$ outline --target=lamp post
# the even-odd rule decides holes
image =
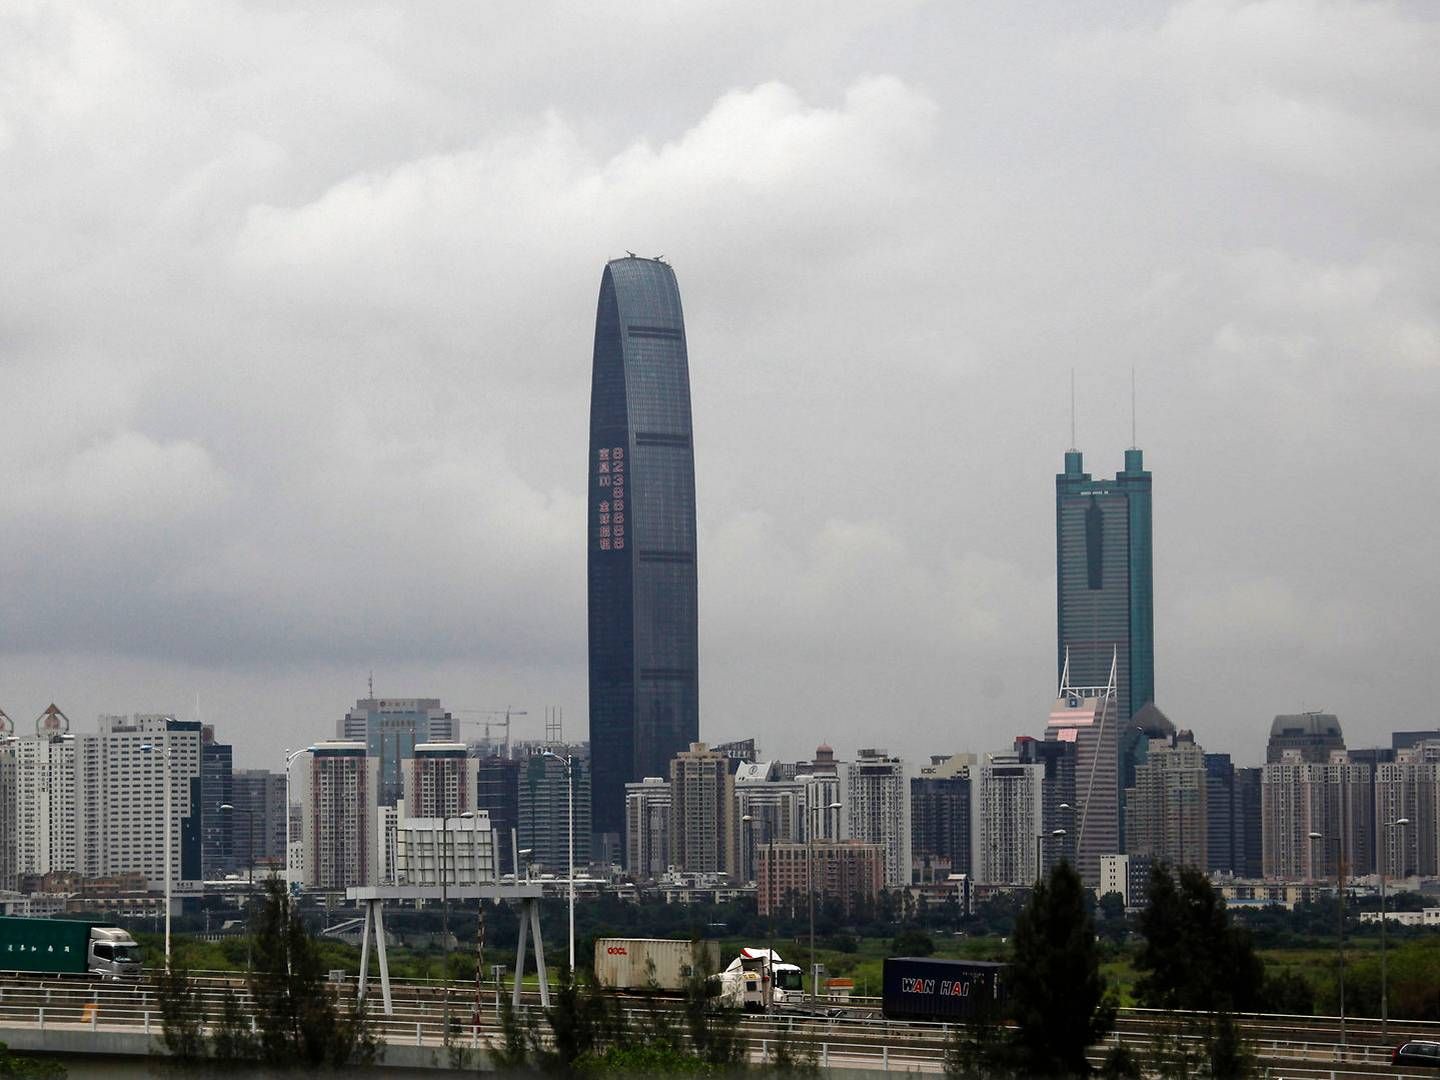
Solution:
[[[1388,993],[1386,939],[1386,851],[1382,848],[1380,863],[1380,920],[1381,942],[1381,993],[1382,1037],[1388,1036]],[[1404,828],[1410,824],[1409,818],[1402,817],[1384,824],[1384,829],[1397,828],[1401,830],[1401,869],[1403,874],[1406,867],[1403,853],[1405,849]],[[1384,847],[1388,848],[1388,841]]]
[[[284,875],[287,893],[292,884],[290,857],[291,831],[291,767],[298,757],[313,750],[313,746],[294,750],[286,748],[284,752],[285,800]]]
[[[172,859],[171,847],[172,829],[171,796],[171,750],[169,724],[172,718],[165,718],[166,727],[163,733],[162,746],[163,771],[162,780],[164,791],[163,810],[164,856],[164,963],[166,972],[170,971],[171,957],[171,931]],[[154,752],[154,744],[147,743],[140,746],[141,752]]]
[[[1343,837],[1336,836],[1337,858],[1337,937],[1339,1016],[1340,1022],[1340,1043],[1343,1048],[1347,1042],[1345,1000],[1344,913],[1344,878]],[[1324,842],[1325,838],[1320,832],[1312,831],[1307,835],[1311,841]],[[1312,877],[1314,876],[1312,855]]]
[[[563,758],[548,749],[543,755],[564,763],[568,794],[568,929],[569,933],[568,956],[570,975],[574,979],[575,963],[575,899],[574,860],[574,793],[573,756],[567,755]]]
[[[451,956],[449,922],[448,881],[450,877],[448,827],[451,820],[472,819],[475,811],[465,811],[457,816],[443,815],[441,819],[441,844],[439,864],[442,905],[442,959],[443,997],[443,1039],[448,1043],[450,1034],[449,998],[450,980],[449,961]]]
[[[809,929],[810,961],[812,988],[812,1001],[818,1001],[818,972],[815,961],[815,889],[814,856],[814,837],[818,827],[818,816],[821,806],[809,807],[811,819],[807,837],[808,844],[807,859],[807,880],[809,899]],[[842,803],[835,801],[822,809],[837,810],[843,807]]]

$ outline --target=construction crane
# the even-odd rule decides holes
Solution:
[[[507,706],[503,708],[473,708],[451,710],[455,715],[483,717],[469,722],[484,725],[485,737],[486,742],[492,744],[491,735],[492,724],[504,728],[504,754],[508,758],[510,751],[511,722],[513,717],[528,716],[528,711]]]

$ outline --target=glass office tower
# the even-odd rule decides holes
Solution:
[[[588,465],[587,557],[592,820],[599,853],[619,854],[625,826],[625,783],[669,774],[669,760],[699,738],[696,518],[688,360],[680,297],[673,269],[663,261],[631,257],[610,262],[602,275],[594,344]]]
[[[1134,784],[1134,766],[1143,759],[1148,745],[1144,733],[1133,730],[1132,717],[1154,698],[1154,668],[1151,473],[1144,469],[1141,449],[1125,450],[1125,468],[1111,480],[1096,480],[1084,471],[1081,451],[1066,451],[1064,472],[1056,476],[1057,580],[1057,673],[1064,670],[1068,650],[1071,683],[1084,687],[1105,684],[1113,655],[1118,659],[1116,717],[1120,745],[1117,778],[1121,800],[1126,787]],[[1123,800],[1120,838],[1123,844]]]

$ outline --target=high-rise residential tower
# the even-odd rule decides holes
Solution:
[[[661,260],[630,257],[609,262],[602,275],[594,341],[589,449],[587,526],[590,742],[592,749],[593,828],[607,851],[618,855],[625,826],[625,785],[648,776],[668,776],[670,760],[699,738],[696,518],[691,412],[686,341],[680,297],[673,269]]]
[[[1103,686],[1114,658],[1117,668],[1117,693],[1114,717],[1120,737],[1117,781],[1123,804],[1123,790],[1134,783],[1134,766],[1148,747],[1149,734],[1132,731],[1131,717],[1155,698],[1154,661],[1151,473],[1144,468],[1141,449],[1125,450],[1125,468],[1111,480],[1094,479],[1083,470],[1082,452],[1071,448],[1064,456],[1064,472],[1056,476],[1057,595],[1057,671],[1063,672],[1068,662],[1073,686]]]

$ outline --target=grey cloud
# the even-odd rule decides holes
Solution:
[[[1079,372],[1079,440],[1093,472],[1114,471],[1129,440],[1128,369],[1139,375],[1139,440],[1156,475],[1157,671],[1161,705],[1209,746],[1254,756],[1270,714],[1323,701],[1361,742],[1424,714],[1437,594],[1423,493],[1436,488],[1437,232],[1436,19],[1421,5],[1192,2],[1162,8],[1053,4],[1002,16],[941,5],[484,5],[417,14],[401,5],[199,6],[161,14],[72,4],[12,13],[0,45],[0,174],[15,210],[0,223],[0,400],[5,401],[0,705],[20,716],[56,698],[79,723],[100,710],[189,708],[196,689],[250,760],[290,732],[323,735],[374,665],[387,692],[435,693],[458,705],[563,703],[572,732],[586,711],[581,479],[595,287],[603,260],[626,249],[667,254],[679,272],[690,335],[701,525],[702,721],[707,736],[754,734],[778,753],[882,741],[907,754],[992,749],[1040,726],[1054,679],[1052,478],[1068,440],[1068,372]]]

